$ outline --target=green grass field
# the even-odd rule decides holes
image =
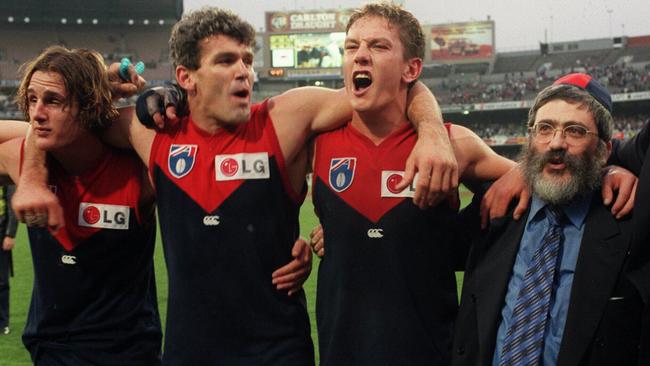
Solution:
[[[31,365],[30,358],[21,341],[21,335],[24,327],[30,300],[33,280],[33,271],[30,250],[24,225],[20,225],[16,240],[16,247],[13,252],[15,275],[11,280],[10,310],[11,334],[7,336],[0,336],[0,366],[14,366]],[[159,305],[163,324],[165,323],[167,300],[167,277],[161,243],[158,239],[155,255],[155,262],[158,290]],[[308,302],[308,308],[312,326],[312,335],[318,357],[315,315],[316,282],[319,260],[314,258],[312,273],[304,286]],[[300,220],[302,236],[306,238],[313,227],[318,223],[313,211],[313,207],[310,199],[307,199],[301,210]],[[468,191],[461,194],[461,198],[464,206],[469,201]],[[461,274],[457,274],[457,279],[462,280]]]

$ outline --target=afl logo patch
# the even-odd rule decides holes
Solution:
[[[170,147],[168,161],[168,169],[171,175],[176,178],[181,178],[187,175],[193,168],[198,148],[198,145],[180,145],[172,144]]]
[[[129,206],[90,203],[86,202],[82,202],[79,206],[78,226],[97,228],[125,230],[129,230],[129,218],[130,210]]]
[[[332,189],[337,192],[341,192],[350,187],[353,182],[356,164],[356,158],[333,158],[331,160],[329,172],[329,183]]]
[[[223,155],[219,155],[215,156],[215,162],[216,180],[220,181],[256,179],[270,179],[270,173],[269,157],[267,152],[261,152],[259,153],[246,153]]]
[[[400,191],[396,187],[403,179],[404,171],[382,171],[381,182],[381,197],[413,197],[415,193],[415,187],[414,182],[416,182],[419,175],[416,173],[412,183],[404,189]]]

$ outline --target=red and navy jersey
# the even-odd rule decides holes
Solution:
[[[271,281],[272,272],[292,260],[291,249],[299,233],[298,214],[305,193],[293,193],[273,125],[265,102],[252,107],[250,120],[230,129],[222,128],[213,136],[197,128],[190,116],[173,129],[157,135],[152,146],[150,162],[150,173],[154,179],[169,279],[169,299],[163,364],[173,365],[313,365],[313,351],[304,293],[292,295],[276,290]]]
[[[49,183],[63,206],[66,225],[53,236],[47,229],[28,229],[35,273],[33,294],[23,340],[35,363],[43,354],[60,352],[74,355],[76,359],[90,365],[154,365],[160,363],[162,333],[157,305],[153,260],[156,227],[153,212],[140,212],[141,197],[145,168],[134,154],[108,149],[101,162],[91,171],[79,176],[68,175],[52,158],[49,162]]]
[[[456,215],[446,204],[423,210],[412,203],[413,186],[401,192],[394,187],[402,178],[406,160],[418,138],[410,126],[406,125],[377,145],[349,124],[341,128],[318,136],[315,142],[313,193],[314,205],[322,223],[326,240],[326,253],[320,264],[318,277],[317,312],[321,365],[442,365],[448,363],[452,328],[457,309],[457,291],[451,250],[446,229]]]

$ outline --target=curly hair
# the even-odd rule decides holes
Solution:
[[[67,96],[66,106],[71,106],[75,101],[78,107],[77,119],[83,128],[92,131],[99,131],[108,127],[118,116],[118,111],[113,105],[108,77],[102,56],[95,51],[84,49],[75,49],[71,50],[60,46],[52,46],[45,50],[33,60],[20,67],[23,75],[16,97],[16,102],[29,122],[29,102],[27,92],[33,74],[38,71],[56,73],[60,75],[63,81]]]
[[[346,34],[356,21],[362,18],[374,16],[384,18],[392,25],[398,27],[400,40],[404,47],[404,59],[410,59],[416,57],[424,60],[425,44],[424,35],[419,21],[409,12],[405,10],[399,5],[387,2],[380,3],[369,3],[353,12],[346,27]]]
[[[181,20],[173,27],[169,43],[172,59],[175,67],[181,65],[186,67],[191,70],[197,70],[200,66],[200,51],[199,42],[207,37],[215,35],[224,35],[232,38],[247,46],[253,47],[255,42],[255,30],[249,23],[243,20],[238,16],[230,11],[214,7],[204,7],[204,8],[191,12],[183,16]]]

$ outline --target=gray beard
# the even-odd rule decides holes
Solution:
[[[557,150],[540,153],[530,145],[525,146],[520,159],[525,179],[530,191],[545,202],[554,205],[565,204],[575,199],[586,195],[600,187],[603,163],[606,150],[600,143],[594,154],[584,153],[578,156],[569,154],[564,150]],[[550,160],[560,157],[570,175],[568,177],[552,176],[548,177],[543,174],[544,167]]]

